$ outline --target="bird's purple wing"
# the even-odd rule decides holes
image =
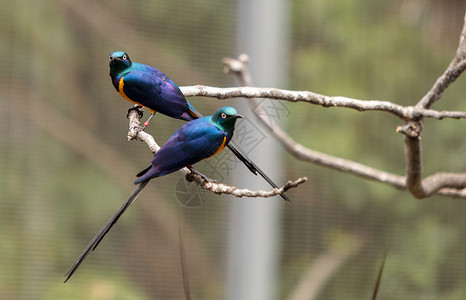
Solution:
[[[195,119],[186,113],[192,109],[177,85],[161,72],[154,68],[149,66],[134,63],[130,71],[123,75],[123,92],[130,100],[157,112],[164,114],[171,117],[186,120]]]
[[[192,121],[181,127],[161,148],[154,156],[151,167],[135,182],[136,184],[152,178],[162,176],[173,172],[182,168],[196,163],[215,154],[219,148],[225,146],[227,139],[223,131],[220,130],[214,125],[209,122],[208,117]]]

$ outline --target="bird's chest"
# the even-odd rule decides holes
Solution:
[[[137,102],[131,99],[128,96],[125,92],[125,84],[124,75],[120,76],[118,76],[112,79],[113,84],[118,93],[126,100],[139,105],[142,105]]]
[[[227,144],[228,144],[229,140],[227,136],[224,131],[223,136],[223,140],[220,145],[219,147],[212,156],[216,155],[217,154],[223,150]]]
[[[223,131],[223,138],[221,143],[219,147],[215,153],[214,154],[214,155],[217,154],[223,150],[229,143],[232,138],[232,134],[231,132]]]

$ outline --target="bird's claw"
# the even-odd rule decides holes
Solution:
[[[143,107],[138,105],[136,105],[128,109],[127,116],[128,119],[130,114],[134,109],[138,114],[140,119],[141,118],[143,117]]]
[[[201,177],[201,178],[207,182],[210,182],[217,183],[217,181],[208,177],[205,175],[199,172],[191,167],[188,167],[191,172],[190,177],[192,178],[193,175],[197,175]],[[191,181],[193,180],[189,180],[189,178],[188,177],[188,181]]]

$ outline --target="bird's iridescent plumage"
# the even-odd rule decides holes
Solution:
[[[217,111],[215,115],[205,117],[188,122],[183,126],[156,152],[152,161],[152,166],[139,174],[140,178],[135,183],[135,185],[150,179],[168,174],[212,156],[220,152],[230,141],[232,137],[236,120],[240,116],[233,107],[223,107]]]
[[[127,100],[134,103],[148,108],[153,112],[158,112],[171,117],[188,121],[196,119],[197,117],[194,109],[185,98],[178,86],[169,78],[159,70],[151,66],[132,62],[127,54],[122,51],[116,51],[110,54],[109,67],[110,65],[110,75],[113,85],[120,95]]]

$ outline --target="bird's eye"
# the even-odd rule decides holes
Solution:
[[[127,54],[123,55],[122,59],[125,60],[127,59],[127,55],[125,55]]]
[[[225,113],[222,113],[221,116],[224,120],[227,116]]]

